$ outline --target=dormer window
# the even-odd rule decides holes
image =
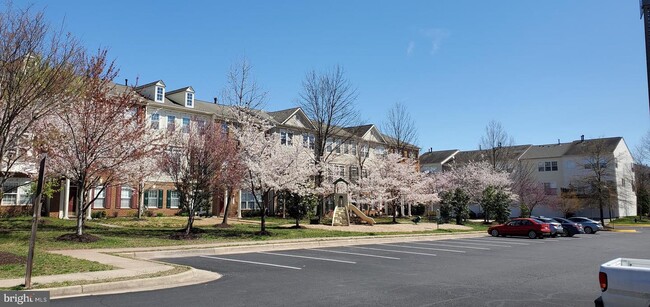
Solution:
[[[189,91],[186,95],[186,106],[189,107],[193,107],[193,102],[194,98],[193,93],[189,93]]]
[[[155,101],[158,102],[164,102],[164,87],[156,86]]]

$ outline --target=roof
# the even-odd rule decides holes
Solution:
[[[464,164],[465,163],[481,161],[488,161],[491,149],[483,149],[485,150],[462,151],[458,152],[453,158],[456,163]],[[499,149],[501,152],[505,152],[505,156],[500,156],[498,160],[517,160],[521,158],[523,154],[527,152],[532,145],[528,144],[524,145],[519,145],[502,147]]]
[[[162,83],[164,87],[165,83],[161,80],[156,80],[158,81],[155,81],[135,87],[136,91],[138,89],[146,88],[157,84],[158,83]]]
[[[357,137],[362,137],[375,125],[371,124],[367,124],[365,125],[364,125],[348,127],[342,129],[353,135]]]
[[[534,159],[545,158],[560,157],[566,154],[566,153],[571,147],[571,143],[562,143],[558,144],[535,145],[531,146],[529,150],[524,153],[521,159]]]
[[[290,117],[300,109],[301,108],[297,107],[293,108],[271,112],[267,112],[273,119],[279,123],[283,123],[287,121]]]
[[[424,153],[424,154],[419,157],[419,160],[420,164],[426,164],[443,163],[450,158],[455,154],[459,152],[459,150],[453,149],[454,150],[433,151]]]
[[[612,137],[608,138],[602,138],[586,140],[582,141],[578,140],[571,143],[571,148],[564,155],[587,155],[592,154],[595,150],[599,150],[604,153],[613,153],[616,148],[622,139],[622,137]]]
[[[181,92],[189,91],[194,92],[193,88],[191,86],[187,86],[176,90],[166,92],[166,95],[169,95]]]

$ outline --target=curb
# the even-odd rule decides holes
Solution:
[[[633,229],[609,229],[607,230],[613,232],[626,233],[637,233],[637,230]]]
[[[374,237],[356,237],[336,238],[315,240],[310,242],[301,241],[297,242],[258,242],[251,244],[187,249],[146,251],[118,252],[116,254],[122,256],[148,260],[160,258],[175,258],[208,255],[217,255],[284,250],[291,250],[309,248],[316,248],[346,246],[364,244],[418,241],[431,241],[442,240],[452,238],[478,237],[488,235],[482,231],[477,231],[460,234],[426,235],[396,236]]]
[[[190,268],[189,270],[178,274],[156,277],[135,279],[120,281],[62,287],[39,289],[36,291],[49,291],[51,299],[56,299],[81,296],[110,294],[135,292],[171,288],[202,283],[213,281],[223,277],[218,273]]]

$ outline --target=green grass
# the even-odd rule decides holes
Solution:
[[[612,221],[612,224],[633,224],[650,225],[650,218],[648,217],[643,217],[642,221],[641,218],[637,216],[629,216],[627,217],[623,217],[616,219]],[[634,219],[636,218],[637,219],[636,224],[634,220]]]

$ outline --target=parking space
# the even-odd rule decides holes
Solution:
[[[547,306],[551,305],[572,306],[593,306],[593,301],[600,293],[597,278],[599,264],[617,257],[641,258],[650,254],[650,244],[645,233],[633,234],[602,232],[592,235],[538,239],[507,237],[489,237],[448,239],[291,250],[167,259],[165,261],[218,272],[224,275],[221,280],[202,285],[148,292],[160,298],[160,306],[175,306],[175,296],[184,290],[193,293],[198,305],[248,306],[253,305],[279,306],[294,305],[324,306],[333,304],[345,306],[372,305],[491,306]],[[124,294],[134,299],[129,301],[116,296],[105,296],[101,301],[104,306],[128,306],[142,298],[143,293]],[[65,300],[68,306],[94,305],[89,298]]]

